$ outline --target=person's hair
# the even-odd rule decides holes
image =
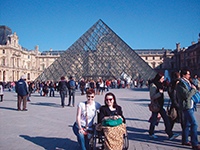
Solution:
[[[116,98],[114,94],[110,92],[108,93],[106,93],[104,101],[105,105],[108,106],[106,102],[106,97],[108,96],[112,96],[114,100],[113,107],[116,108],[117,106]]]
[[[178,72],[174,72],[173,75],[173,79],[176,79],[180,77],[180,73]]]
[[[64,80],[66,78],[63,76],[62,75],[61,80]]]
[[[153,80],[155,82],[159,82],[159,80],[165,75],[161,72],[159,72],[159,74],[158,72]]]
[[[87,95],[92,94],[96,95],[95,94],[95,90],[91,88],[92,89],[88,89],[86,92]]]
[[[187,69],[182,69],[180,72],[181,77],[183,77],[183,75],[186,75],[189,70]]]
[[[70,80],[74,77],[70,76]]]

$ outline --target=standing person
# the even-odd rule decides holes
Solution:
[[[163,107],[164,103],[164,99],[163,88],[164,88],[162,84],[164,80],[164,74],[160,72],[161,73],[157,73],[157,74],[153,80],[150,86],[150,95],[151,101],[153,101],[157,100],[160,106],[160,107],[159,111],[155,112],[152,112],[152,118],[149,129],[149,137],[152,138],[156,139],[157,137],[154,133],[155,126],[157,122],[157,118],[159,112],[160,113],[162,118],[163,118],[165,126],[165,132],[168,134],[169,140],[172,140],[179,136],[177,135],[179,134],[173,134],[173,133],[170,127],[170,123],[168,117],[167,117],[165,109]]]
[[[196,87],[198,90],[198,78],[196,74],[193,79],[193,83]]]
[[[94,80],[91,80],[90,83],[90,88],[95,89],[95,85]]]
[[[84,95],[84,91],[86,83],[85,82],[83,78],[80,83],[81,95]]]
[[[140,88],[143,88],[144,80],[142,78],[140,81]]]
[[[177,113],[177,116],[173,121],[170,117],[169,119],[171,127],[171,131],[172,130],[175,123],[181,123],[182,130],[183,128],[183,122],[184,118],[183,118],[184,116],[180,108],[180,102],[178,98],[177,99],[177,94],[175,93],[177,93],[176,89],[177,85],[180,81],[180,73],[178,72],[174,72],[172,80],[170,84],[169,85],[168,94],[170,98],[171,101],[171,105],[170,110],[174,108],[175,108],[175,109]]]
[[[100,91],[100,83],[98,79],[96,82],[96,94],[99,95],[100,94],[99,89]]]
[[[76,106],[78,107],[77,110],[76,121],[73,126],[73,131],[74,133],[77,137],[78,142],[82,150],[88,150],[89,148],[89,140],[87,135],[85,132],[86,129],[91,130],[92,130],[92,127],[94,119],[96,115],[96,111],[100,108],[101,105],[97,102],[94,101],[95,97],[95,91],[94,89],[90,89],[86,91],[86,95],[87,101],[83,102],[81,102]]]
[[[60,93],[61,101],[61,105],[64,109],[65,103],[65,97],[67,94],[67,82],[65,80],[65,76],[64,78],[62,75],[61,80],[58,85],[58,90]]]
[[[72,76],[70,76],[70,81],[68,83],[69,97],[68,107],[69,106],[71,105],[71,98],[72,96],[72,101],[73,99],[72,104],[74,108],[75,102],[75,92],[76,84]]]
[[[50,97],[53,96],[54,97],[55,96],[54,93],[54,82],[52,80],[49,85],[50,91],[49,97],[50,95]]]
[[[103,96],[103,92],[105,88],[105,87],[104,83],[102,79],[100,79],[99,86],[100,90],[99,88],[99,93],[100,95],[100,91]]]
[[[109,80],[106,80],[107,91],[109,91],[109,87],[111,83],[110,82]]]
[[[178,99],[181,101],[180,106],[184,114],[184,121],[182,135],[182,145],[192,146],[192,148],[196,150],[200,150],[200,145],[198,145],[198,139],[197,132],[198,124],[196,118],[194,114],[194,110],[193,105],[194,107],[194,101],[192,100],[192,96],[197,92],[196,87],[190,83],[189,78],[190,80],[190,74],[189,70],[185,69],[182,69],[180,75],[181,75],[181,79],[177,86],[177,93]],[[191,139],[191,143],[189,142],[188,137],[190,133]],[[189,130],[190,127],[190,132]]]
[[[20,77],[22,78],[16,83],[15,88],[18,98],[17,101],[18,99],[17,103],[17,107],[18,111],[21,111],[21,102],[23,99],[23,111],[27,111],[27,102],[28,90],[27,85],[25,81],[26,80],[26,76],[24,75]]]

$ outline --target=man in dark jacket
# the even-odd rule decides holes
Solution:
[[[196,87],[190,83],[189,78],[190,80],[190,72],[186,69],[182,69],[180,75],[181,73],[181,77],[182,77],[180,81],[177,85],[177,96],[181,103],[180,102],[180,107],[184,114],[184,119],[182,135],[182,145],[193,146],[191,147],[195,150],[200,150],[200,145],[198,145],[198,137],[197,132],[198,124],[196,118],[194,114],[194,101],[192,100],[192,96],[197,92]],[[191,136],[191,144],[188,139],[189,133]],[[190,128],[190,132],[189,130]]]
[[[16,91],[16,92],[18,95],[18,99],[17,108],[19,112],[21,109],[21,102],[23,99],[23,111],[27,111],[26,105],[27,107],[27,102],[28,90],[27,85],[25,81],[26,80],[26,76],[25,75],[21,76],[21,78],[16,84],[16,89],[15,87]]]
[[[67,94],[67,82],[65,81],[65,77],[61,77],[61,80],[58,85],[58,89],[60,93],[61,101],[61,105],[64,109],[65,104],[64,100],[65,102],[65,98]]]

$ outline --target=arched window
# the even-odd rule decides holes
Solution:
[[[2,61],[2,65],[5,66],[5,58],[3,58]]]

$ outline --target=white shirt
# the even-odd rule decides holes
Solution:
[[[88,121],[88,125],[89,127],[93,125],[93,122],[96,115],[96,111],[100,108],[101,105],[97,102],[93,101],[93,104],[91,105],[87,105],[87,111]],[[77,106],[81,108],[81,120],[80,118],[81,126],[87,127],[86,126],[86,119],[85,104],[87,102],[80,102]]]

